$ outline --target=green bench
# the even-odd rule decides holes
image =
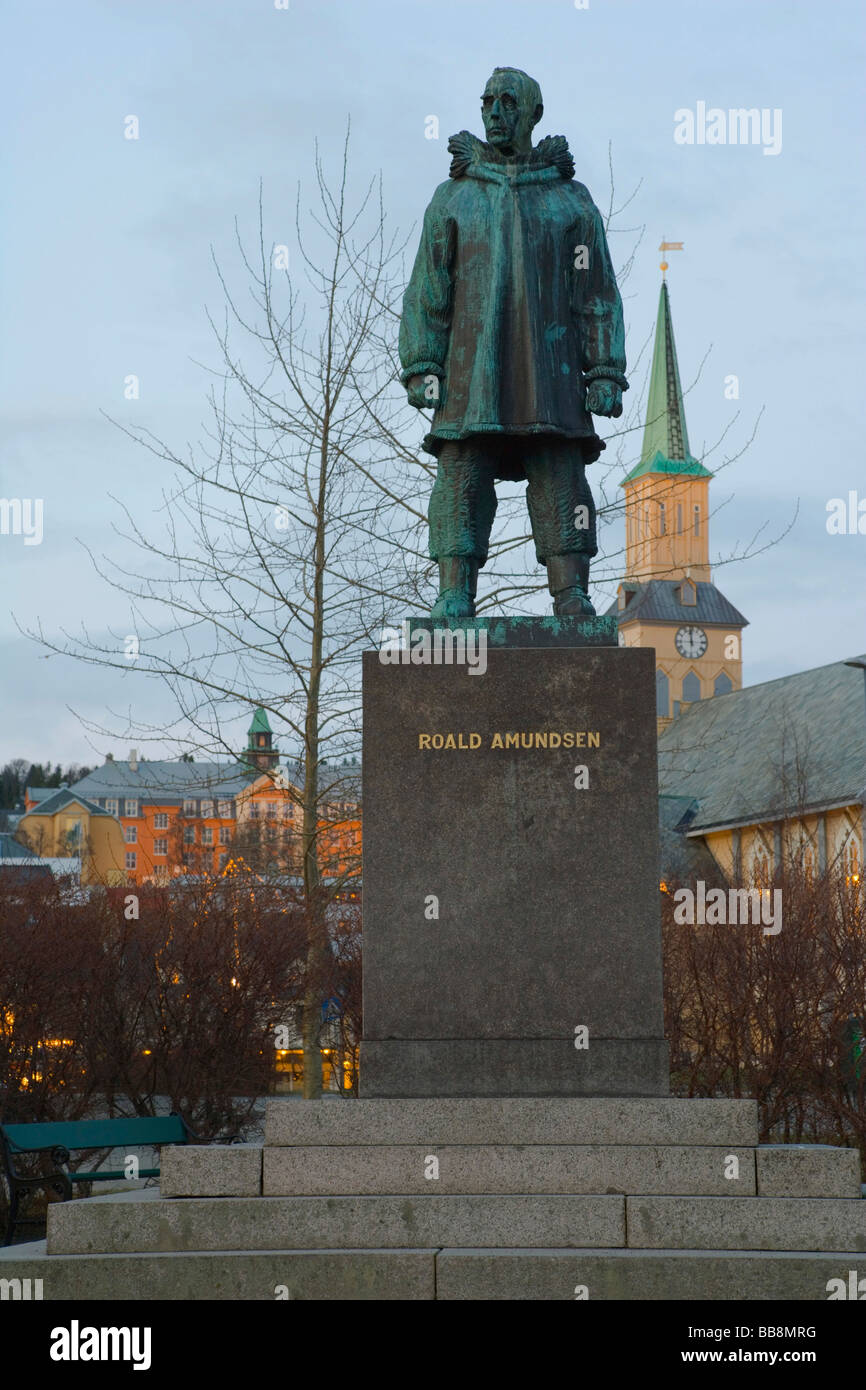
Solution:
[[[188,1143],[197,1137],[179,1114],[166,1117],[113,1118],[97,1120],[0,1125],[0,1138],[11,1204],[3,1245],[11,1244],[16,1226],[39,1224],[17,1215],[21,1197],[40,1187],[51,1190],[62,1200],[69,1200],[73,1194],[73,1184],[123,1180],[126,1176],[124,1170],[69,1171],[68,1165],[71,1153],[88,1151]],[[28,1175],[20,1170],[17,1160],[23,1155],[47,1154],[53,1166],[49,1172]],[[159,1167],[138,1169],[138,1177],[158,1177]]]

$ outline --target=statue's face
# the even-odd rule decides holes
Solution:
[[[503,154],[528,151],[531,147],[531,132],[537,117],[520,83],[511,74],[493,74],[486,85],[482,100],[482,118],[488,142]]]

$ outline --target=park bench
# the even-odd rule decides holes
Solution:
[[[70,1170],[68,1166],[71,1153],[77,1152],[188,1143],[197,1137],[179,1114],[166,1117],[111,1118],[95,1120],[20,1124],[0,1124],[0,1138],[11,1203],[3,1245],[10,1245],[16,1226],[39,1224],[18,1216],[20,1198],[36,1188],[47,1188],[63,1201],[72,1198],[74,1184],[122,1180],[129,1175],[123,1170],[98,1169],[90,1171]],[[23,1155],[46,1154],[53,1166],[50,1171],[34,1174],[23,1173],[17,1162]],[[159,1177],[159,1167],[137,1169],[137,1177]]]

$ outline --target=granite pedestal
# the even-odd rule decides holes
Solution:
[[[476,622],[468,661],[459,662],[459,645],[444,642],[437,656],[429,621],[413,623],[407,650],[364,654],[364,1033],[359,1082],[364,1097],[662,1095],[668,1093],[668,1052],[664,1041],[657,853],[657,785],[653,651],[618,647],[614,620],[523,620]]]

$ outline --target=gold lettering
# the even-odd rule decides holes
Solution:
[[[419,749],[430,748],[430,734],[418,734],[418,745]]]
[[[582,731],[575,734],[575,747],[585,747],[586,734]]]
[[[503,746],[502,735],[498,732],[493,735],[491,742],[491,748],[502,748]]]
[[[549,735],[549,746],[551,749],[560,747],[562,742],[560,734],[552,731]]]
[[[590,732],[588,736],[588,747],[600,747],[600,734],[597,732]]]
[[[479,747],[481,743],[481,735],[474,732],[469,734],[470,743],[469,745],[472,750]],[[498,738],[498,735],[494,736]]]
[[[514,747],[519,747],[520,736],[516,733],[508,733],[505,737],[505,748]]]
[[[437,750],[442,749],[444,741],[442,734],[434,734],[432,737],[432,747]]]
[[[536,733],[535,740],[536,747],[540,747],[547,748],[548,744],[548,733]]]
[[[574,745],[574,733],[566,732],[563,736],[563,748],[572,748]]]
[[[446,749],[456,749],[457,745],[453,734],[449,733],[446,738],[444,745]]]

